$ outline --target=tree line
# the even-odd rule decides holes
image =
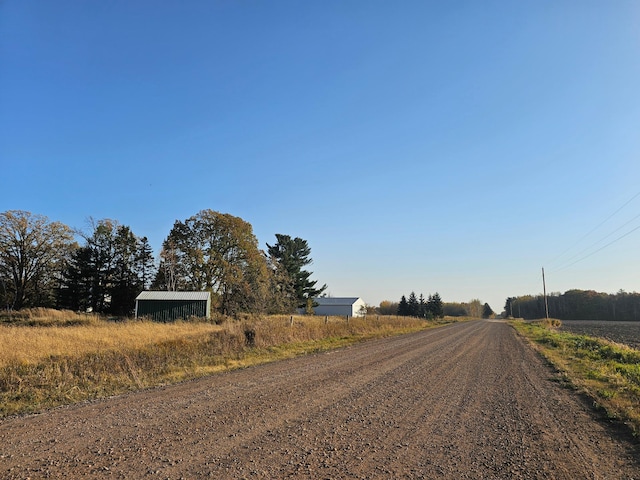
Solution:
[[[490,318],[496,315],[487,302],[483,304],[479,299],[474,299],[468,302],[442,302],[442,313],[444,316],[455,317]],[[384,315],[397,315],[402,298],[400,302],[394,302],[387,300],[383,300],[377,308],[377,313]],[[410,300],[413,306],[412,309],[415,313],[415,300]],[[419,315],[422,308],[422,312],[425,314],[424,307],[418,308]],[[428,300],[424,303],[424,296],[421,305],[428,305]],[[421,304],[420,299],[418,299],[418,304]],[[408,305],[410,301],[405,299]],[[403,305],[402,310],[406,309]],[[411,299],[411,295],[408,297]]]
[[[550,317],[562,320],[579,320],[640,321],[640,293],[628,293],[622,290],[614,294],[602,293],[591,290],[581,290],[575,289],[560,293],[553,293],[547,296],[547,302]],[[543,295],[527,295],[506,298],[505,309],[506,314],[513,317],[528,319],[545,318],[545,300]]]
[[[307,300],[321,294],[328,286],[318,287],[306,268],[312,261],[307,240],[276,233],[276,242],[265,251],[261,249],[249,223],[238,217],[210,210],[203,210],[183,221],[177,220],[163,243],[157,264],[147,238],[135,235],[130,227],[109,219],[91,221],[90,233],[82,233],[59,222],[49,221],[47,217],[20,210],[0,212],[0,301],[4,308],[17,310],[27,307],[53,307],[123,316],[132,314],[136,296],[144,289],[211,291],[216,310],[227,315],[242,313],[289,313],[307,304]]]
[[[495,316],[495,313],[492,309],[489,304],[485,302],[484,304],[478,299],[473,299],[468,302],[452,302],[444,304],[444,312],[446,316],[459,317],[486,318],[491,318]]]
[[[443,303],[441,298],[437,291],[434,295],[430,294],[426,300],[423,294],[420,294],[418,298],[413,290],[408,298],[403,294],[398,304],[396,314],[400,316],[408,316],[433,319],[434,318],[441,318],[444,316]]]

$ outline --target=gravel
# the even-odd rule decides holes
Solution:
[[[221,374],[176,385],[53,410],[39,415],[8,418],[0,421],[0,478],[103,478],[198,479],[202,478],[417,479],[445,478],[456,479],[640,479],[640,449],[613,425],[598,417],[575,392],[560,387],[548,366],[518,338],[511,327],[499,321],[477,321],[459,323],[414,334],[373,341],[338,350]]]

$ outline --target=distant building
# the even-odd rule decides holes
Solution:
[[[180,292],[158,291],[142,291],[136,299],[135,318],[146,317],[155,321],[168,322],[191,317],[210,318],[211,302],[211,296],[210,292]]]
[[[352,317],[357,316],[363,316],[366,311],[366,304],[360,297],[318,297],[313,299],[317,306],[314,307],[314,312],[316,315],[331,316],[348,316]]]

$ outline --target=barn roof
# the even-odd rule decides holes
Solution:
[[[142,291],[136,298],[136,300],[175,300],[190,301],[197,300],[208,301],[210,297],[210,292],[194,291],[181,292],[171,291]]]
[[[320,306],[335,306],[352,305],[358,301],[361,297],[318,297],[313,300]]]

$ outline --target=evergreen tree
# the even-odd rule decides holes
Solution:
[[[271,258],[280,264],[287,274],[288,280],[292,283],[287,287],[294,291],[298,308],[306,308],[308,299],[319,296],[327,288],[326,284],[319,288],[316,288],[317,281],[310,280],[312,272],[305,270],[304,267],[312,263],[310,255],[311,250],[306,240],[297,237],[292,239],[289,235],[276,234],[277,242],[273,245],[267,244],[268,252]]]
[[[442,318],[444,315],[443,303],[440,296],[437,292],[434,294],[429,296],[427,303],[428,307],[428,312],[435,318]]]
[[[111,300],[110,290],[113,286],[115,267],[116,252],[115,247],[115,240],[118,224],[112,220],[107,219],[101,220],[94,224],[94,229],[92,235],[87,238],[87,246],[90,250],[89,265],[84,267],[89,274],[90,286],[90,307],[93,312],[102,313],[107,313],[110,306]]]
[[[86,246],[81,247],[77,247],[71,256],[70,260],[63,270],[61,284],[57,294],[57,307],[77,311],[87,311],[91,305],[91,283],[92,273],[90,267],[92,250]]]
[[[418,300],[416,295],[414,291],[412,291],[409,296],[407,303],[408,303],[408,316],[411,316],[416,317],[420,316],[420,308]]]
[[[483,307],[483,309],[482,318],[486,319],[491,318],[494,314],[493,310],[491,308],[488,303],[485,303]]]
[[[136,272],[142,284],[143,289],[149,289],[156,272],[155,260],[153,255],[153,251],[148,241],[147,237],[141,237],[138,241],[136,260]]]
[[[93,223],[93,233],[85,238],[86,244],[73,252],[69,263],[62,273],[62,285],[58,292],[57,303],[59,307],[82,311],[88,310],[98,313],[111,313],[117,315],[129,315],[133,312],[136,297],[144,288],[145,276],[153,273],[152,265],[153,259],[148,242],[135,236],[129,227],[120,225],[115,221],[106,219]]]
[[[507,316],[512,317],[513,317],[513,306],[515,302],[515,298],[509,297],[508,296],[505,303],[504,310]]]
[[[422,318],[426,318],[428,312],[427,308],[427,304],[425,300],[424,296],[421,292],[419,299],[419,314],[418,316]]]
[[[114,242],[114,257],[113,279],[109,288],[110,296],[109,312],[116,315],[128,315],[132,314],[135,303],[135,298],[143,289],[143,283],[141,278],[138,273],[138,260],[140,256],[139,250],[140,242],[131,231],[129,227],[123,226],[118,226],[116,230],[116,234]]]
[[[400,316],[408,316],[409,314],[409,308],[408,303],[406,298],[403,294],[399,303],[398,302],[397,315]]]

